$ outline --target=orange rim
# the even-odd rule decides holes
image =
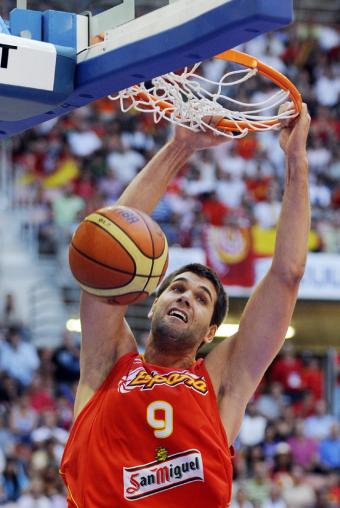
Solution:
[[[254,57],[236,50],[228,50],[219,54],[214,57],[242,65],[251,69],[257,68],[259,73],[269,79],[280,88],[289,94],[287,98],[293,102],[297,114],[300,113],[302,106],[302,99],[300,93],[292,82],[284,75],[272,67],[266,64]],[[246,129],[250,132],[259,130],[249,125],[248,121],[237,121],[237,126],[234,121],[223,118],[217,125],[217,128],[228,131],[238,131]],[[139,100],[157,102],[157,105],[164,111],[174,112],[174,107],[170,102],[164,101],[160,101],[154,96],[145,92],[139,92],[137,96]],[[269,120],[253,120],[254,123],[259,123],[265,126],[272,127],[280,124],[279,119],[273,119]],[[153,109],[152,104],[149,109]]]
[[[300,93],[292,82],[284,75],[272,67],[263,63],[263,62],[245,53],[240,52],[236,50],[229,50],[215,56],[215,58],[222,59],[236,63],[252,69],[257,68],[259,73],[269,79],[281,89],[289,93],[288,97],[292,100],[297,113],[300,113],[302,106],[302,99]],[[235,122],[223,118],[216,127],[226,130],[230,130],[234,131],[239,129],[235,128]],[[281,124],[278,119],[273,119],[271,120],[261,120],[260,123],[267,126],[273,126]],[[247,129],[250,131],[256,131],[256,129],[251,127],[246,121],[239,121],[238,124],[241,129]]]

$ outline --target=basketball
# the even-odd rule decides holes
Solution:
[[[108,303],[125,305],[145,299],[152,293],[164,276],[168,262],[168,249],[166,237],[159,226],[146,214],[133,208],[122,206],[113,206],[100,209],[89,215],[81,222],[72,237],[69,249],[69,262],[72,273],[84,291],[100,298],[105,299]]]

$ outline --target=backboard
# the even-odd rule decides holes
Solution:
[[[245,42],[259,35],[285,26],[292,21],[293,13],[292,0],[171,0],[167,5],[135,18],[135,0],[123,0],[119,4],[96,13],[88,11],[77,13],[50,10],[42,12],[31,9],[26,0],[17,0],[17,7],[9,13],[8,20],[0,20],[0,138],[9,136],[132,85],[208,58],[216,54]],[[91,44],[100,33],[97,44]]]

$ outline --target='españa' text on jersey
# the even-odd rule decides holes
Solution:
[[[81,412],[74,423],[62,460],[61,473],[69,491],[68,508],[186,508],[191,505],[197,508],[225,508],[230,504],[232,475],[231,454],[218,411],[217,402],[208,373],[201,359],[187,369],[172,369],[146,363],[138,354],[130,353],[121,358],[114,367],[103,384]]]

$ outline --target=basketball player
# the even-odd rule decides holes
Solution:
[[[305,103],[299,118],[293,123],[283,126],[280,135],[280,144],[285,154],[286,166],[285,190],[277,233],[276,247],[271,267],[252,295],[243,313],[238,331],[233,338],[216,346],[204,360],[194,361],[200,345],[212,342],[218,326],[223,320],[227,304],[223,288],[214,273],[201,265],[189,265],[169,276],[162,284],[150,311],[151,329],[147,342],[144,356],[138,354],[135,339],[124,318],[126,307],[109,305],[84,292],[81,297],[82,344],[81,353],[81,374],[75,402],[75,421],[63,456],[61,472],[68,487],[68,506],[83,508],[120,508],[124,507],[149,508],[226,508],[230,502],[232,475],[232,444],[238,433],[246,406],[267,368],[280,349],[293,313],[299,285],[305,267],[310,216],[306,146],[310,118]],[[215,146],[222,142],[222,137],[177,128],[172,138],[126,189],[117,203],[150,213],[165,192],[168,184],[195,151]]]

